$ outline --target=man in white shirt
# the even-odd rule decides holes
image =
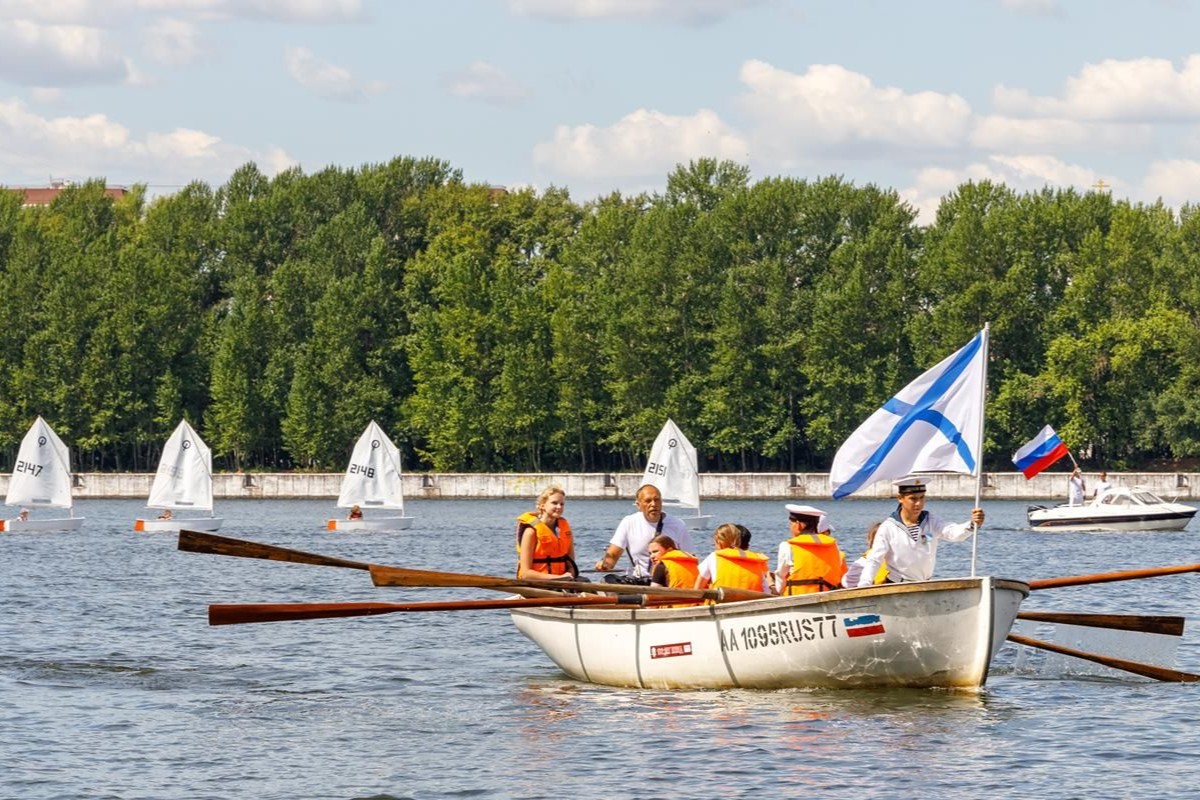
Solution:
[[[1107,479],[1107,472],[1102,470],[1099,474],[1099,478],[1095,485],[1095,491],[1094,498],[1097,502],[1102,498],[1112,489],[1112,485]]]
[[[624,553],[628,553],[631,562],[625,573],[636,577],[647,577],[650,573],[649,543],[656,535],[666,534],[674,540],[678,549],[690,553],[694,550],[692,538],[685,523],[677,517],[668,516],[663,512],[661,494],[658,488],[649,484],[643,484],[637,491],[636,502],[638,511],[625,517],[619,524],[603,556],[594,566],[597,571],[604,572],[613,571]]]
[[[1082,505],[1085,492],[1085,486],[1080,469],[1075,467],[1069,479],[1069,505],[1073,506]]]
[[[930,580],[935,566],[938,540],[961,541],[969,538],[975,528],[981,527],[984,521],[984,511],[979,508],[973,509],[970,522],[949,524],[925,509],[926,484],[919,478],[907,478],[896,482],[898,506],[895,512],[880,524],[870,548],[864,557],[864,564],[857,584],[859,588],[871,586],[879,567],[886,564],[888,571],[887,582],[894,583]]]

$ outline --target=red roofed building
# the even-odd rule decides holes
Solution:
[[[22,207],[49,206],[55,198],[72,185],[70,182],[59,182],[55,181],[48,187],[11,187],[11,191],[23,193]],[[106,187],[104,191],[105,195],[114,200],[118,200],[124,197],[129,191],[123,187]]]

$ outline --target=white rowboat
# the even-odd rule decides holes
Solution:
[[[1029,588],[1023,581],[978,577],[926,581],[696,607],[660,609],[529,608],[511,611],[515,626],[538,646],[570,677],[595,684],[659,689],[790,688],[874,688],[891,687],[977,689],[984,686],[992,659],[1003,645]]]

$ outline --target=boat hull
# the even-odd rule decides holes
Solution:
[[[330,519],[327,523],[327,530],[349,533],[380,532],[386,532],[406,530],[410,528],[414,518],[405,516],[393,517],[350,520],[340,519]]]
[[[210,518],[183,518],[166,520],[152,519],[136,519],[134,525],[134,530],[139,532],[156,533],[160,532],[167,533],[177,533],[183,529],[205,532],[218,531],[223,522],[223,518],[208,517]]]
[[[712,523],[713,515],[696,515],[694,516],[683,516],[678,518],[686,525],[689,530],[708,530],[713,527]]]
[[[1168,504],[1161,508],[1133,507],[1126,512],[1114,514],[1097,513],[1096,506],[1063,506],[1045,509],[1031,509],[1027,514],[1029,526],[1035,530],[1072,532],[1089,531],[1159,531],[1184,530],[1198,510],[1179,504]]]
[[[533,608],[512,611],[515,626],[543,650],[567,675],[582,681],[613,686],[663,689],[784,688],[872,688],[895,687],[977,689],[985,683],[992,658],[1000,649],[1029,590],[1026,583],[982,577],[910,583],[688,608],[648,609]]]
[[[13,533],[30,532],[66,532],[79,530],[84,522],[85,517],[68,517],[70,518],[47,519],[36,519],[22,520],[18,518],[4,520],[0,520],[0,531]]]

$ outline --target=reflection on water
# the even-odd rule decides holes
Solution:
[[[230,602],[472,599],[493,596],[481,590],[376,589],[362,571],[178,553],[172,537],[132,533],[130,523],[144,508],[138,501],[84,501],[85,530],[61,536],[0,536],[0,689],[0,798],[120,797],[124,800],[187,798],[412,797],[610,798],[796,796],[802,792],[861,798],[1092,797],[1099,785],[1107,796],[1189,797],[1194,783],[1185,779],[1200,742],[1193,719],[1199,687],[1082,675],[1078,660],[1059,673],[1006,645],[982,693],[914,690],[660,691],[602,688],[568,679],[499,612],[421,614],[210,628],[204,623],[207,603]],[[321,528],[333,504],[319,501],[239,501],[222,503],[226,534],[350,559],[441,570],[510,575],[515,563],[511,521],[529,502],[412,501],[415,529],[402,535],[337,535]],[[1140,535],[1138,548],[1116,547],[1127,540],[1084,534],[1041,535],[1022,531],[1024,503],[991,504],[977,562],[979,572],[1026,579],[1195,562],[1191,535]],[[1034,592],[1026,610],[1173,614],[1197,608],[1197,583],[1184,576]],[[787,533],[783,502],[714,501],[704,510],[751,527],[756,545],[771,553]],[[582,559],[598,557],[629,502],[567,500]],[[827,505],[849,551],[869,521],[890,512],[891,502],[855,501]],[[951,544],[939,549],[939,575],[968,574],[971,547]],[[1200,650],[1189,628],[1178,648],[1182,669],[1200,667]],[[930,503],[949,518],[965,514],[970,503]],[[1160,657],[1137,644],[1138,657]]]

